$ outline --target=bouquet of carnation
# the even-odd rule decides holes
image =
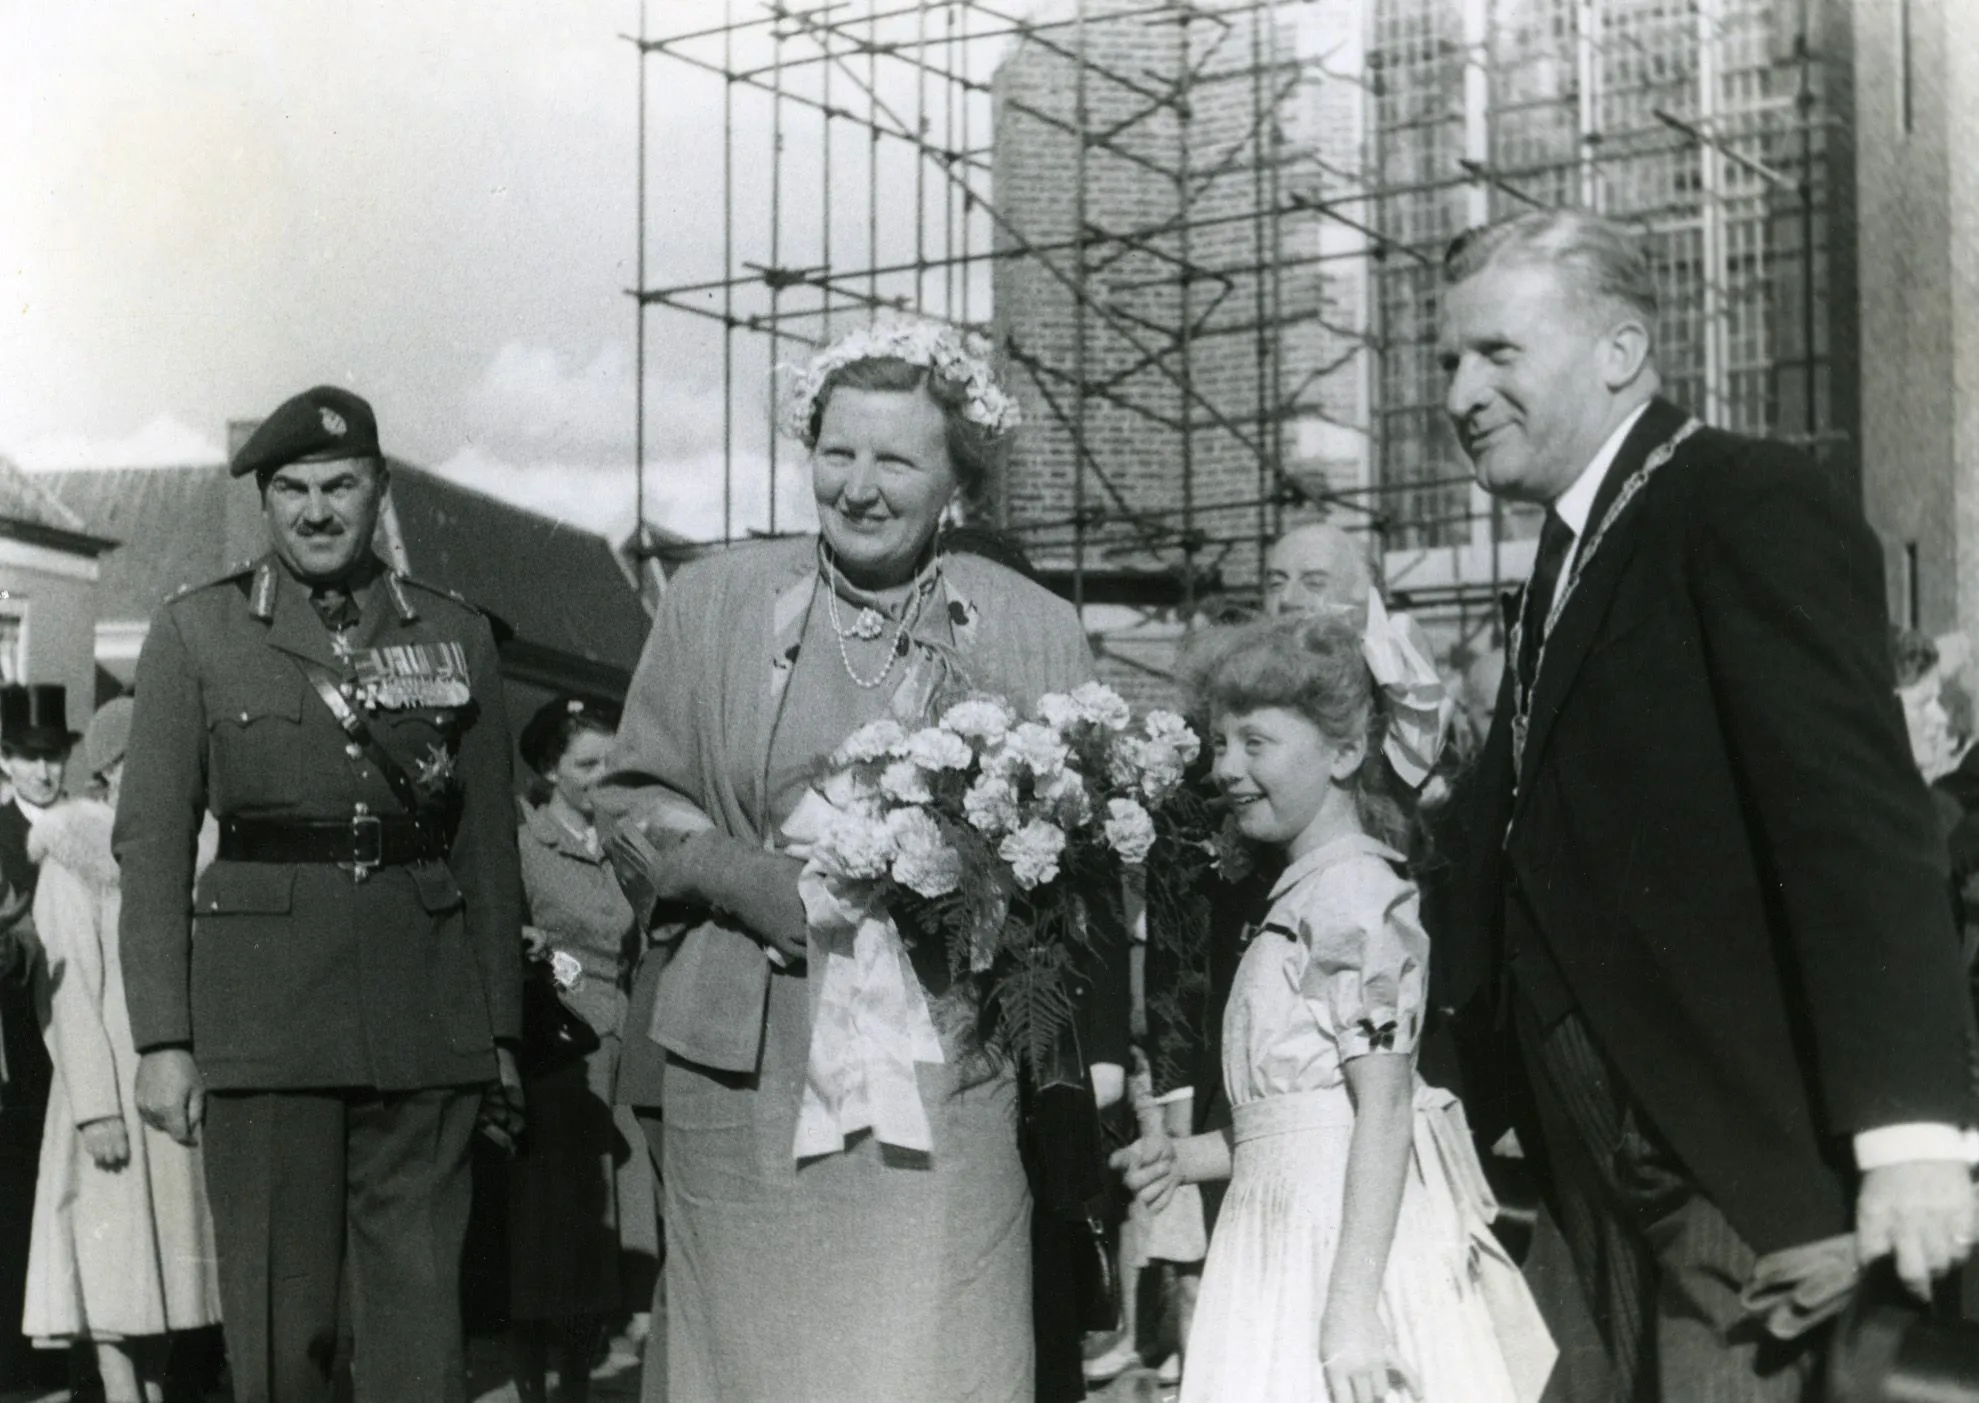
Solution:
[[[1070,693],[1042,696],[1035,717],[1021,718],[1001,698],[973,697],[950,706],[934,724],[912,732],[887,719],[855,731],[831,758],[831,771],[785,826],[806,866],[800,885],[812,926],[814,1025],[810,1089],[824,1104],[858,1103],[851,1117],[832,1113],[840,1128],[862,1117],[892,1144],[911,1143],[890,1135],[874,1060],[891,1064],[893,1087],[911,1086],[912,1062],[944,1060],[906,953],[907,938],[942,941],[951,976],[982,976],[987,1045],[1036,1069],[1045,1065],[1076,1004],[1072,985],[1097,907],[1119,911],[1124,869],[1141,866],[1175,826],[1169,813],[1201,742],[1178,714],[1154,710],[1137,726],[1124,699],[1102,684],[1089,683]],[[861,1040],[866,1066],[845,1069],[831,1048]],[[821,1129],[815,1153],[838,1148]],[[844,963],[834,991],[834,954]],[[919,1105],[897,1109],[911,1121]],[[800,1155],[807,1140],[800,1112]],[[874,1009],[899,1009],[903,1021]]]

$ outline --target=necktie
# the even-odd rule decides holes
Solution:
[[[356,602],[348,592],[340,588],[326,587],[311,591],[310,602],[324,624],[331,632],[341,632],[353,627],[359,622],[360,612]]]
[[[1522,635],[1520,653],[1517,661],[1519,682],[1523,689],[1530,690],[1534,683],[1540,642],[1557,587],[1561,569],[1575,538],[1575,533],[1556,512],[1549,508],[1546,513],[1533,568],[1522,605]]]

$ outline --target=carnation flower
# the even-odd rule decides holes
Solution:
[[[1066,835],[1059,827],[1043,820],[1034,819],[1003,839],[998,848],[999,855],[1011,865],[1014,878],[1020,887],[1028,890],[1054,879],[1059,873],[1058,860],[1066,845]]]
[[[911,760],[902,759],[892,761],[886,765],[879,778],[879,788],[889,799],[906,804],[921,804],[930,802],[933,796],[925,772]]]
[[[1011,710],[1001,701],[993,698],[971,698],[950,707],[940,720],[941,727],[961,737],[993,745],[1001,742],[1016,719]]]
[[[993,773],[980,776],[963,795],[964,814],[972,826],[987,837],[996,837],[1018,826],[1020,818],[1015,789],[1008,779]]]
[[[846,812],[831,823],[813,850],[813,856],[826,870],[848,879],[859,880],[877,879],[887,874],[897,847],[886,820]]]
[[[1093,815],[1092,804],[1082,776],[1072,769],[1061,769],[1055,776],[1038,786],[1034,796],[1056,819],[1061,826],[1070,829],[1082,827],[1090,821]]]
[[[1063,767],[1068,754],[1068,748],[1056,732],[1048,726],[1033,722],[1025,722],[1011,729],[1005,740],[999,757],[1003,765],[1022,764],[1041,779],[1054,775]]]
[[[1075,689],[1070,696],[1082,719],[1111,731],[1124,731],[1131,721],[1131,712],[1126,702],[1110,688],[1098,682],[1088,682]]]
[[[1063,693],[1048,693],[1038,699],[1037,710],[1042,721],[1052,729],[1061,734],[1068,732],[1084,718],[1081,709],[1071,696]]]
[[[1140,785],[1142,793],[1149,803],[1160,806],[1182,785],[1185,773],[1184,762],[1176,752],[1149,747],[1142,751],[1144,765]]]
[[[963,867],[961,855],[946,842],[938,824],[926,809],[915,807],[892,810],[886,821],[897,848],[890,871],[897,882],[926,898],[940,897],[954,891],[960,884]]]
[[[906,738],[905,756],[926,771],[967,770],[975,756],[966,740],[952,731],[932,727],[917,731]]]
[[[854,731],[840,747],[834,759],[838,765],[875,761],[887,755],[905,739],[906,732],[897,720],[882,718],[865,725]]]
[[[1144,862],[1156,836],[1153,822],[1146,809],[1134,800],[1115,798],[1108,801],[1108,816],[1104,823],[1104,832],[1107,843],[1126,863],[1136,866]]]
[[[853,768],[834,770],[823,782],[821,789],[824,798],[836,808],[847,811],[872,814],[877,812],[880,801],[879,791]]]
[[[1199,746],[1199,739],[1183,717],[1171,711],[1157,709],[1149,712],[1144,721],[1144,728],[1149,737],[1156,740],[1173,740],[1180,745],[1185,745],[1192,759]]]

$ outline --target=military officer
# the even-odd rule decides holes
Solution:
[[[520,1107],[512,1051],[520,1030],[520,890],[508,740],[489,621],[462,601],[386,569],[371,545],[388,479],[371,406],[343,389],[319,386],[284,402],[238,451],[231,472],[255,476],[274,549],[255,565],[170,599],[155,616],[137,668],[135,712],[115,843],[123,874],[121,939],[131,1023],[141,1057],[136,1095],[146,1120],[186,1142],[202,1131],[236,1399],[327,1399],[346,1268],[359,1400],[458,1400],[465,1390],[457,1280],[470,1199],[469,1152],[479,1110],[507,1122]],[[218,859],[195,878],[195,839],[206,810],[219,820]]]

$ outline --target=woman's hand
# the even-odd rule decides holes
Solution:
[[[1395,1352],[1387,1332],[1372,1306],[1337,1308],[1330,1304],[1321,1325],[1321,1358],[1330,1398],[1337,1403],[1383,1403],[1393,1392],[1414,1400],[1421,1397],[1419,1382]]]
[[[1126,1186],[1150,1212],[1160,1212],[1183,1182],[1174,1143],[1167,1135],[1157,1134],[1144,1136],[1109,1157],[1109,1165],[1121,1173]]]
[[[643,925],[651,920],[653,907],[662,902],[697,902],[707,899],[696,888],[703,840],[713,835],[704,832],[690,835],[664,832],[655,837],[634,822],[611,823],[603,845],[611,865]]]
[[[83,1147],[98,1168],[110,1172],[121,1170],[130,1160],[130,1147],[127,1129],[121,1116],[102,1118],[85,1123],[77,1128]]]

